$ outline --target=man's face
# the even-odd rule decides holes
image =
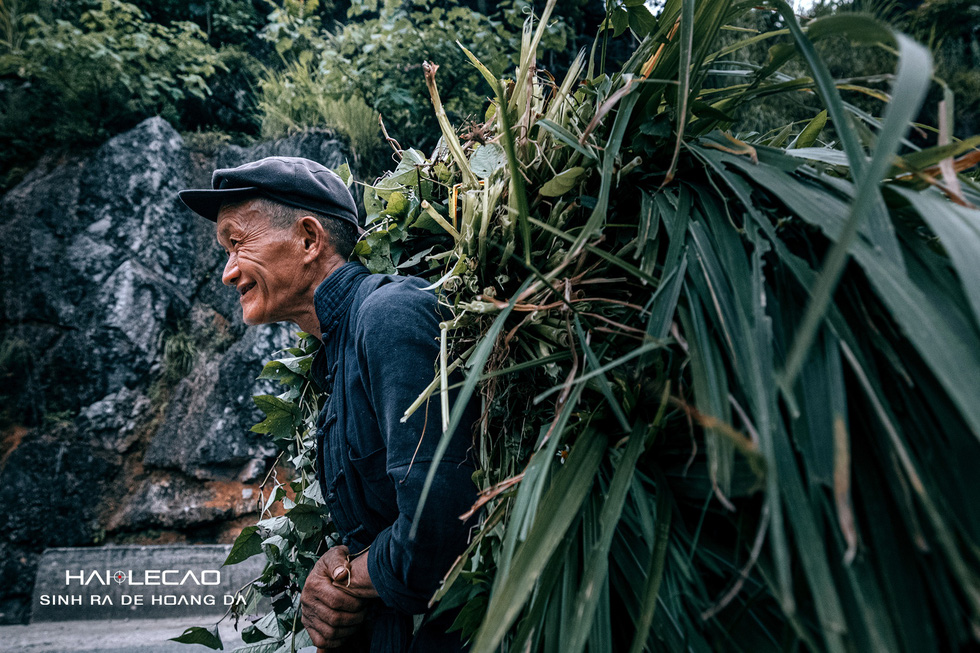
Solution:
[[[238,289],[245,324],[251,325],[263,324],[289,320],[293,321],[306,307],[297,282],[301,280],[304,250],[301,239],[292,228],[281,229],[271,225],[267,216],[250,202],[222,207],[217,220],[217,239],[229,255],[222,277],[223,283]]]

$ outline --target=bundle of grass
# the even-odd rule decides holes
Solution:
[[[919,150],[903,139],[929,85],[931,64],[925,49],[865,16],[832,16],[801,27],[786,3],[769,2],[789,28],[712,50],[720,28],[751,9],[722,0],[670,0],[623,70],[611,76],[596,72],[583,52],[560,83],[535,66],[535,52],[554,1],[524,36],[521,64],[513,79],[497,79],[473,57],[495,96],[485,122],[460,139],[440,107],[435,66],[426,66],[428,88],[443,131],[443,144],[431,157],[399,147],[400,165],[365,192],[371,230],[355,251],[372,270],[427,275],[456,317],[442,325],[442,352],[432,384],[407,412],[429,400],[442,402],[444,439],[455,431],[461,411],[445,402],[447,371],[462,366],[467,375],[459,397],[480,396],[485,410],[476,435],[482,525],[433,600],[444,608],[464,606],[456,625],[475,651],[810,650],[954,651],[980,638],[980,517],[969,505],[980,489],[974,468],[980,432],[980,217],[978,188],[956,171],[973,162],[973,140]],[[274,434],[299,470],[285,516],[268,518],[240,538],[232,557],[266,550],[270,565],[248,595],[273,595],[275,610],[245,632],[281,651],[309,642],[297,618],[296,591],[322,547],[326,526],[312,473],[310,423],[319,403],[306,378],[310,342],[265,369],[289,386],[285,395],[260,399],[269,417],[258,429]],[[832,33],[893,48],[899,61],[882,122],[845,103],[812,44]],[[737,139],[729,133],[733,108],[767,94],[815,88],[828,110],[809,124],[776,138]],[[718,84],[714,62],[745,45],[784,36],[767,67],[745,71],[737,85]],[[789,80],[778,69],[790,56],[802,56],[812,76]],[[829,117],[838,147],[815,147]],[[266,509],[284,496],[284,482],[269,494]]]

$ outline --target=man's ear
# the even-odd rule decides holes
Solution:
[[[304,216],[297,221],[296,228],[301,239],[306,258],[311,260],[317,258],[324,253],[329,246],[327,235],[321,223],[315,218],[311,216]]]

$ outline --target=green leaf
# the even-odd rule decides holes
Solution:
[[[354,179],[348,163],[344,163],[333,171],[342,179],[348,189],[352,186]]]
[[[257,378],[261,380],[274,380],[286,385],[295,385],[303,380],[302,376],[289,369],[288,367],[278,360],[273,360],[266,364],[260,374]]]
[[[886,25],[868,16],[850,13],[822,18],[811,22],[804,34],[791,7],[783,0],[772,0],[774,4],[785,19],[797,45],[812,71],[818,90],[850,162],[854,176],[869,195],[862,202],[862,215],[867,214],[867,221],[874,240],[885,256],[901,262],[898,245],[878,188],[878,183],[884,174],[884,169],[877,176],[865,176],[866,159],[854,129],[846,114],[840,95],[824,61],[816,51],[809,37],[817,40],[832,36],[846,36],[863,42],[897,44],[902,55],[899,61],[900,68],[886,112],[886,124],[881,127],[881,136],[875,150],[876,155],[894,157],[898,147],[891,148],[891,142],[901,142],[908,128],[908,124],[922,102],[923,87],[928,85],[928,75],[922,80],[923,67],[931,73],[931,60],[927,52],[903,36],[893,34]],[[796,366],[797,350],[791,362]],[[833,270],[828,267],[828,280]]]
[[[323,514],[320,508],[311,504],[298,504],[287,512],[286,515],[293,523],[299,532],[305,534],[309,534],[314,532],[323,527],[324,521]]]
[[[629,26],[629,14],[626,9],[617,6],[613,11],[610,17],[611,23],[613,30],[613,37],[619,37]]]
[[[297,417],[295,412],[296,408],[291,404],[277,397],[269,395],[253,396],[255,405],[266,414],[266,418],[261,422],[253,426],[250,430],[254,432],[270,434],[275,438],[293,438]]]
[[[633,643],[630,649],[631,653],[641,653],[649,636],[656,608],[665,566],[668,541],[670,536],[671,510],[671,496],[665,479],[662,474],[657,484],[656,523],[654,544],[650,562],[645,574],[645,582],[641,596],[640,618],[636,620],[637,628]]]
[[[478,70],[493,90],[496,89],[497,83],[497,79],[495,75],[469,50],[458,41],[456,41],[457,45],[461,48],[474,67]]]
[[[312,362],[312,355],[304,355],[306,356],[289,357],[278,359],[278,363],[286,367],[287,369],[296,374],[304,377],[308,376]]]
[[[902,196],[913,206],[932,231],[937,235],[948,253],[959,276],[977,324],[980,325],[980,211],[956,205],[946,199],[936,191],[917,192],[895,187],[889,188]]]
[[[186,644],[200,644],[215,650],[223,650],[223,645],[219,636],[217,626],[209,628],[197,627],[188,627],[182,635],[168,640]]]
[[[815,118],[813,118],[801,132],[790,146],[789,149],[808,148],[812,146],[827,123],[827,109],[820,112]]]
[[[980,147],[980,134],[951,144],[932,147],[915,152],[904,154],[901,158],[907,170],[921,170],[937,164],[944,159],[955,157]],[[891,174],[897,174],[903,170],[894,167]]]
[[[893,101],[887,105],[884,123],[870,165],[857,167],[857,193],[851,206],[849,218],[837,241],[829,253],[820,276],[811,292],[812,296],[786,361],[781,380],[784,390],[788,392],[793,384],[829,303],[861,221],[867,215],[873,217],[879,213],[873,209],[880,200],[879,182],[889,168],[911,121],[924,99],[931,75],[931,57],[926,49],[902,35],[896,35],[900,54],[898,71],[893,92]],[[891,253],[897,249],[891,225],[875,229],[876,223],[873,219],[870,224],[874,245],[897,266],[901,267],[901,255]],[[856,161],[852,157],[852,170]],[[788,20],[795,20],[790,13]]]
[[[280,639],[285,635],[285,631],[275,611],[271,611],[253,624],[255,628],[269,637],[275,639]]]
[[[530,234],[528,200],[524,184],[524,178],[517,157],[515,142],[509,115],[511,108],[505,100],[506,96],[502,84],[497,80],[495,87],[496,102],[502,109],[499,114],[499,121],[501,126],[504,145],[507,156],[508,168],[510,174],[509,185],[509,205],[516,211],[518,227],[524,252],[525,264],[530,264],[531,256],[531,238]],[[546,14],[553,8],[555,0],[551,0],[546,8]],[[517,94],[513,94],[512,101],[516,99]],[[524,70],[524,62],[521,69]]]
[[[499,590],[492,594],[483,624],[472,648],[472,653],[490,653],[496,650],[507,631],[514,622],[553,553],[564,539],[592,485],[606,446],[602,435],[591,429],[581,435],[572,450],[565,465],[541,502],[538,517],[528,536],[515,553],[513,562]]]
[[[656,29],[657,25],[657,21],[648,8],[642,4],[635,4],[628,7],[628,24],[630,29],[635,33],[638,38],[643,39]]]
[[[262,552],[261,544],[262,538],[257,532],[258,527],[253,525],[244,528],[236,539],[223,565],[231,565],[236,564]]]
[[[621,101],[603,153],[602,161],[600,190],[598,200],[586,224],[574,241],[569,251],[569,256],[576,256],[585,243],[605,222],[614,174],[615,162],[620,150],[632,112],[639,98],[639,93],[634,93],[629,94]]]
[[[262,642],[254,643],[239,647],[233,650],[232,653],[275,653],[279,647],[278,641],[267,642],[263,641]]]
[[[616,463],[614,475],[602,506],[600,516],[601,532],[591,550],[586,552],[581,584],[575,600],[575,619],[568,634],[565,650],[577,653],[584,650],[589,632],[592,626],[600,594],[597,589],[606,583],[609,570],[609,552],[615,530],[620,518],[635,468],[641,454],[645,451],[646,437],[649,425],[637,421],[630,434],[627,448]],[[662,406],[666,406],[668,394],[664,393]]]
[[[574,188],[580,176],[584,173],[585,169],[581,167],[572,167],[558,174],[543,185],[540,190],[541,195],[548,197],[557,197],[571,190]]]
[[[677,136],[674,149],[669,167],[662,185],[668,184],[673,178],[677,166],[681,145],[684,135],[688,117],[688,103],[690,98],[691,66],[693,51],[695,5],[694,0],[681,0],[681,9],[679,42],[680,52],[678,59],[678,84],[676,113],[677,117]]]
[[[493,142],[477,147],[470,159],[470,167],[477,176],[482,179],[487,179],[495,172],[505,166],[507,162],[506,153],[503,148]]]
[[[546,118],[541,118],[534,124],[552,133],[559,141],[572,148],[579,153],[588,158],[594,160],[598,160],[597,156],[587,147],[579,143],[577,139],[567,129],[556,123]]]

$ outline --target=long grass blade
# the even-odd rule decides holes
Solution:
[[[691,68],[694,32],[694,0],[682,0],[681,18],[680,27],[679,86],[677,90],[677,136],[670,164],[662,185],[667,185],[672,181],[675,173],[686,126],[691,80]]]
[[[812,298],[788,355],[780,381],[784,392],[789,394],[822,320],[848,256],[850,248],[857,235],[860,222],[879,194],[878,185],[891,164],[898,150],[901,139],[924,99],[931,75],[931,57],[926,49],[902,35],[896,35],[900,53],[899,66],[893,94],[895,99],[887,108],[883,128],[870,164],[859,173],[856,193],[847,223],[827,256],[823,269],[811,294]]]
[[[473,653],[489,653],[495,651],[527,600],[534,586],[555,550],[578,515],[581,506],[593,484],[593,478],[602,460],[605,447],[604,436],[591,429],[587,429],[572,449],[565,465],[541,502],[540,516],[528,537],[516,552],[510,569],[499,590],[492,595],[484,620],[472,648]]]

